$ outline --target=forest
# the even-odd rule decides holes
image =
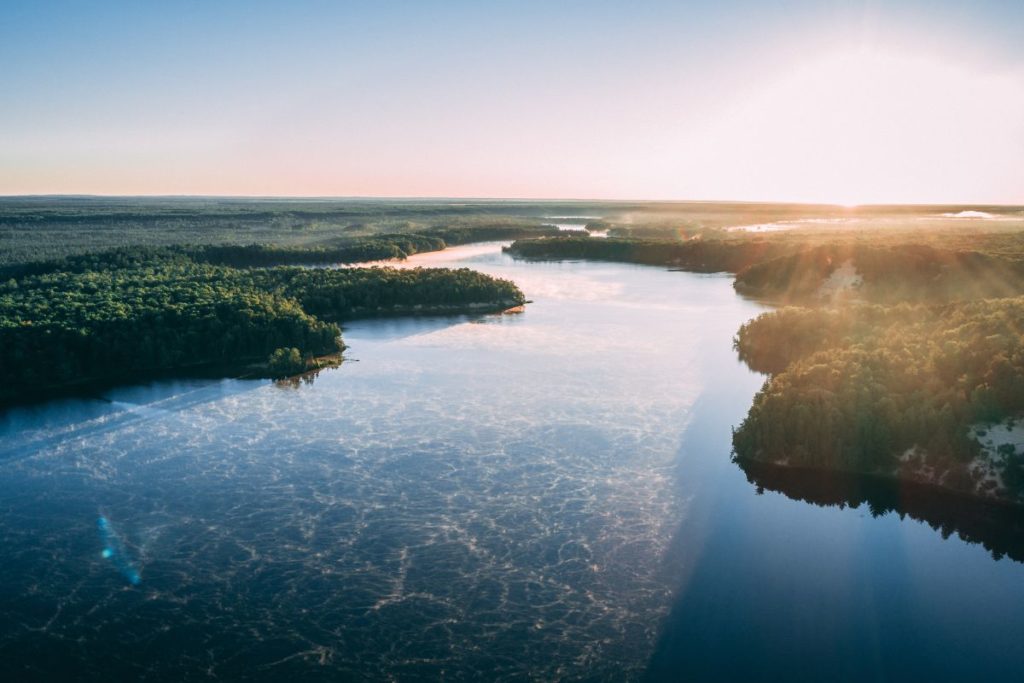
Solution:
[[[734,342],[740,357],[754,369],[772,375],[755,398],[748,416],[733,434],[736,457],[792,466],[889,475],[920,480],[965,492],[1024,502],[1024,454],[1010,445],[986,453],[976,437],[985,435],[980,426],[1015,420],[1024,412],[1024,296],[933,305],[853,305],[844,307],[786,308],[764,314],[742,326]]]
[[[812,247],[787,255],[753,264],[737,274],[734,286],[739,293],[780,303],[803,303],[838,297],[880,303],[897,303],[907,301],[949,301],[1012,296],[1024,293],[1024,261],[969,250],[954,250],[919,244],[900,244],[889,246],[838,243]],[[844,266],[857,281],[844,286],[839,281],[834,288],[828,286],[831,275]]]
[[[271,244],[280,247],[343,247],[359,239],[425,233],[454,245],[463,240],[508,239],[557,232],[548,225],[547,213],[564,214],[594,211],[592,204],[565,202],[524,203],[483,201],[278,199],[199,197],[138,198],[134,197],[0,197],[0,266],[55,259],[61,257],[128,247]]]
[[[174,198],[29,197],[0,199],[0,345],[0,402],[10,403],[88,387],[177,373],[216,372],[282,376],[316,365],[315,357],[336,352],[343,346],[337,323],[364,316],[498,310],[523,303],[522,293],[512,284],[466,270],[323,269],[297,266],[327,266],[396,259],[464,243],[554,235],[561,231],[544,219],[547,211],[562,213],[578,210],[577,205],[553,203],[530,205],[486,202],[307,200],[238,200],[227,198]]]
[[[24,272],[0,284],[0,401],[9,402],[48,395],[71,387],[98,385],[208,367],[276,375],[289,374],[306,367],[313,356],[337,352],[342,346],[337,323],[357,317],[386,314],[499,310],[524,303],[523,295],[514,284],[466,269],[306,268],[292,266],[238,267],[221,263],[273,263],[273,249],[146,248],[141,246],[29,265]],[[286,250],[285,261],[294,262],[297,252]]]
[[[613,238],[604,239],[584,236],[569,236],[538,239],[519,239],[506,248],[507,253],[519,258],[541,260],[583,259],[612,261],[671,267],[696,272],[740,272],[755,264],[793,252],[795,248],[791,245],[763,239],[691,239],[683,241],[669,239]]]

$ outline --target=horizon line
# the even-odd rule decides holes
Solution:
[[[737,199],[663,199],[563,197],[510,197],[415,195],[291,195],[177,194],[109,194],[87,193],[32,193],[28,194],[0,194],[0,201],[19,199],[206,199],[261,200],[358,201],[435,201],[541,203],[568,202],[578,202],[615,204],[630,203],[659,204],[750,204],[816,206],[846,209],[881,207],[975,207],[1024,208],[1024,204],[955,201],[946,203],[917,201],[846,204],[841,202]]]

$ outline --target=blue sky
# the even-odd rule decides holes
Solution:
[[[1024,120],[1024,2],[725,2],[306,2],[28,3],[5,7],[0,22],[0,194],[36,193],[326,195],[704,198],[857,201],[1024,201]],[[880,167],[894,169],[892,178],[880,177]]]

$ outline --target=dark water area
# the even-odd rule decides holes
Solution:
[[[922,521],[944,536],[956,534],[966,541],[980,544],[991,552],[994,559],[1008,557],[1017,562],[1024,562],[1024,507],[951,492],[928,485],[896,479],[845,473],[783,467],[752,461],[739,462],[749,481],[761,490],[778,491],[790,498],[822,506],[857,507],[862,505],[876,518],[893,512]]]
[[[861,489],[817,487],[744,471],[730,459],[730,428],[740,422],[763,379],[737,362],[730,341],[738,326],[764,308],[735,296],[729,279],[611,263],[525,263],[513,261],[492,244],[417,256],[410,265],[464,265],[515,280],[534,303],[517,315],[369,320],[346,327],[347,362],[304,383],[222,380],[165,381],[107,391],[102,399],[66,399],[0,412],[0,657],[7,680],[281,680],[859,680],[1016,678],[1024,659],[1024,564],[1018,563],[1019,526],[940,519],[891,498],[874,507]]]

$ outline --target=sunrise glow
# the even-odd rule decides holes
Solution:
[[[818,55],[737,96],[715,121],[699,133],[702,140],[687,139],[709,178],[696,195],[714,191],[711,179],[728,176],[738,196],[854,205],[906,201],[939,202],[980,196],[996,202],[1000,197],[1013,198],[1022,175],[1021,151],[1024,147],[1024,83],[1018,73],[987,71],[964,62],[927,54],[880,49],[864,48]]]

